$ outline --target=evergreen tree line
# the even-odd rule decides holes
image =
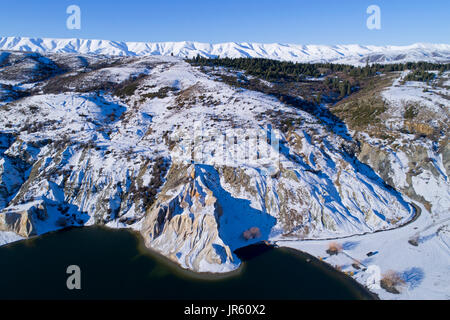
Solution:
[[[404,81],[417,81],[428,82],[434,79],[436,75],[433,73],[421,70],[416,70],[416,71],[409,73],[405,78],[404,76]]]
[[[336,77],[337,78],[333,78],[327,77],[324,82],[325,86],[326,86],[333,91],[341,93],[340,94],[340,96],[347,96],[351,94],[353,92],[357,90],[357,87],[359,87],[359,83],[356,83],[352,86],[351,82],[347,80],[342,80]]]
[[[278,81],[282,80],[291,81],[301,81],[307,79],[307,77],[313,77],[317,78],[338,72],[343,72],[355,78],[375,76],[378,73],[397,71],[411,70],[424,73],[425,71],[436,70],[443,72],[450,70],[450,64],[444,64],[424,62],[413,62],[394,64],[367,64],[363,67],[357,67],[343,64],[321,63],[297,63],[282,61],[260,58],[216,58],[212,59],[198,56],[192,59],[187,59],[188,63],[197,66],[222,67],[241,70],[245,71],[249,75],[255,76],[270,81]],[[331,83],[331,85],[340,85]]]

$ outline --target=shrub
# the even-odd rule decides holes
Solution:
[[[325,251],[330,255],[336,255],[341,252],[342,252],[342,245],[336,242],[330,242],[327,250]]]
[[[137,89],[138,85],[137,83],[133,83],[128,85],[127,85],[115,91],[115,95],[118,96],[123,97],[128,96],[132,96]]]
[[[168,96],[168,92],[172,91],[173,92],[177,90],[176,88],[170,87],[161,87],[157,92],[144,94],[143,97],[146,98],[151,98],[149,99],[157,98],[162,99],[167,97]]]
[[[402,279],[401,274],[395,271],[391,270],[389,270],[384,274],[380,282],[380,286],[387,291],[394,294],[400,294],[399,287],[405,285],[405,281]]]
[[[39,111],[39,107],[34,105],[30,105],[32,106],[29,106],[29,108],[32,114],[34,114],[38,112]]]
[[[249,229],[245,231],[244,231],[242,235],[245,240],[256,239],[254,238],[259,238],[261,235],[260,229],[257,227],[253,227]]]
[[[412,105],[408,105],[405,110],[404,117],[407,119],[411,119],[415,118],[418,114],[419,112],[416,106]]]
[[[57,219],[56,224],[57,226],[62,227],[66,227],[68,223],[67,219],[63,217],[61,217]]]

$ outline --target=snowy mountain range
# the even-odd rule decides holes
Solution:
[[[227,57],[234,58],[243,57],[264,58],[296,62],[328,62],[358,65],[366,64],[367,60],[372,63],[396,63],[420,61],[439,62],[450,62],[450,44],[430,44],[418,43],[406,46],[366,46],[354,44],[348,45],[315,45],[281,44],[241,43],[231,42],[215,44],[185,41],[181,42],[162,42],[158,43],[142,42],[122,42],[103,40],[71,39],[34,38],[22,37],[0,37],[0,50],[21,51],[27,51],[43,53],[63,53],[96,54],[115,56],[146,56],[155,55],[187,57],[193,57],[198,55],[206,57]]]

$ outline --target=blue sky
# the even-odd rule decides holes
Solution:
[[[409,1],[401,0],[341,0],[270,0],[128,0],[122,1],[108,0],[40,0],[0,0],[2,4],[0,12],[0,36],[16,36],[103,39],[122,41],[194,41],[218,43],[231,41],[244,42],[319,44],[349,44],[353,43],[382,45],[387,44],[403,45],[418,42],[441,43],[450,43],[450,1],[446,0]],[[81,30],[67,30],[66,25],[66,8],[73,3],[81,7]],[[367,7],[374,4],[381,8],[381,30],[370,30],[366,27]]]

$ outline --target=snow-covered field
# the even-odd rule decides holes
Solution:
[[[429,84],[423,82],[413,81],[409,81],[404,84],[400,84],[404,76],[408,75],[408,71],[402,73],[401,77],[400,77],[394,81],[393,85],[383,92],[382,96],[399,110],[406,104],[411,103],[416,104],[420,107],[421,106],[427,110],[427,112],[433,112],[437,114],[442,113],[448,113],[448,99],[444,96],[450,96],[450,90],[442,87],[434,88]]]
[[[450,299],[450,279],[447,274],[450,270],[450,231],[449,227],[450,215],[448,209],[436,222],[422,205],[422,213],[419,218],[412,223],[398,229],[359,236],[354,236],[343,239],[318,241],[279,241],[277,245],[291,247],[309,253],[347,273],[363,285],[371,287],[371,291],[377,293],[381,299],[411,299],[415,300]],[[397,272],[405,282],[398,287],[400,294],[390,293],[380,287],[376,288],[373,285],[377,279],[381,279],[390,270]],[[342,245],[343,251],[337,255],[330,256],[326,251],[331,241]],[[418,246],[414,246],[407,241],[418,237]],[[361,270],[357,270],[352,266],[356,261]],[[369,252],[376,253],[369,257]],[[380,278],[376,278],[378,271]],[[366,267],[366,272],[362,271]]]

